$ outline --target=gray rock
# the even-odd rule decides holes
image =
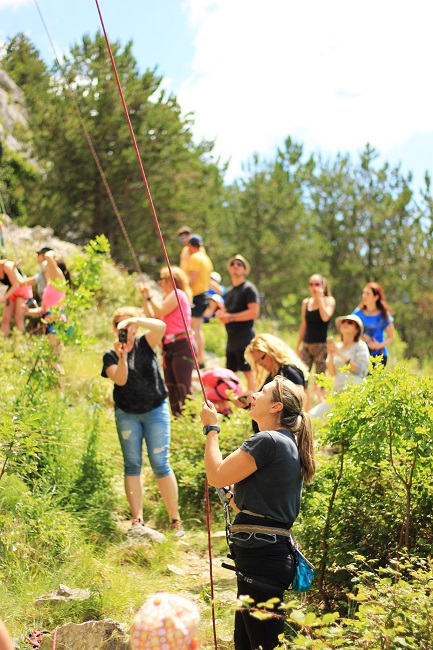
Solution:
[[[49,601],[55,602],[78,601],[83,601],[88,599],[92,595],[89,589],[70,588],[64,585],[59,585],[58,590],[54,590],[48,593],[38,597],[34,600],[37,603]]]
[[[153,542],[157,543],[161,543],[166,540],[166,536],[162,533],[151,528],[146,526],[136,526],[138,527],[132,528],[128,531],[127,536],[125,543],[126,545],[139,544],[148,544]]]
[[[125,634],[120,624],[114,620],[108,619],[98,621],[89,621],[81,624],[69,623],[62,626],[57,629],[56,638],[56,650],[127,650],[129,647],[129,636]],[[53,646],[54,633],[49,635],[44,635],[40,646],[40,650],[51,650]]]

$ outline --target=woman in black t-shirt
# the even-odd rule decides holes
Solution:
[[[112,323],[114,331],[126,330],[125,342],[117,340],[114,344],[114,348],[104,354],[102,376],[110,378],[114,383],[115,420],[124,460],[125,489],[132,515],[132,528],[143,526],[142,489],[141,469],[142,465],[142,446],[144,441],[146,445],[150,464],[157,480],[159,490],[171,520],[171,527],[176,537],[184,536],[183,525],[178,512],[178,489],[177,482],[168,460],[170,440],[170,418],[166,388],[160,373],[158,361],[154,348],[161,342],[167,325],[161,320],[136,316],[136,309],[127,307],[116,311],[113,316]],[[135,336],[140,326],[148,330],[141,337]]]
[[[252,367],[256,384],[260,386],[260,390],[276,376],[281,375],[295,384],[305,388],[309,373],[307,368],[299,358],[294,351],[289,348],[280,338],[267,333],[256,335],[247,347],[245,351],[245,358]],[[252,390],[242,393],[240,401],[245,409],[250,405]],[[253,419],[252,423],[254,431],[258,431],[257,423]]]
[[[251,395],[250,416],[259,424],[259,432],[254,434],[235,451],[223,459],[218,442],[218,416],[214,405],[204,404],[201,415],[206,437],[205,468],[209,484],[219,488],[233,484],[233,506],[238,512],[230,530],[230,548],[235,561],[238,584],[238,598],[249,596],[256,604],[274,598],[282,601],[284,592],[292,583],[295,570],[292,545],[289,532],[299,513],[303,481],[310,482],[315,472],[311,420],[303,408],[304,390],[278,375],[260,391]],[[271,650],[280,644],[279,636],[284,632],[284,614],[276,608],[276,616],[260,619],[250,615],[249,609],[243,607],[235,614],[235,650]]]

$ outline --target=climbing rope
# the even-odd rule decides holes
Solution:
[[[169,272],[187,336],[188,341],[194,361],[204,398],[206,402],[205,390],[201,376],[198,362],[189,332],[174,279],[168,254],[165,245],[151,193],[145,172],[129,113],[122,86],[120,81],[110,43],[100,8],[98,0],[94,0],[96,5],[105,39],[113,71],[123,107],[131,138],[138,162],[143,182],[145,188],[155,225]],[[210,574],[211,604],[213,628],[214,642],[215,649],[217,650],[216,626],[214,602],[214,592],[211,543],[210,534],[210,528],[208,482],[206,477],[206,508],[208,539],[209,565]]]

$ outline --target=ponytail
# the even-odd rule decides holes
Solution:
[[[280,375],[274,378],[276,386],[272,397],[274,401],[282,402],[283,406],[280,417],[280,423],[282,427],[295,434],[301,465],[301,475],[304,482],[310,483],[315,473],[314,445],[313,441],[312,424],[310,416],[303,409],[305,394],[302,388],[294,384]]]

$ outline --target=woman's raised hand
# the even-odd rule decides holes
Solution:
[[[215,407],[212,403],[208,401],[203,403],[202,410],[200,415],[203,425],[207,426],[208,425],[216,425],[218,421],[218,415]]]

